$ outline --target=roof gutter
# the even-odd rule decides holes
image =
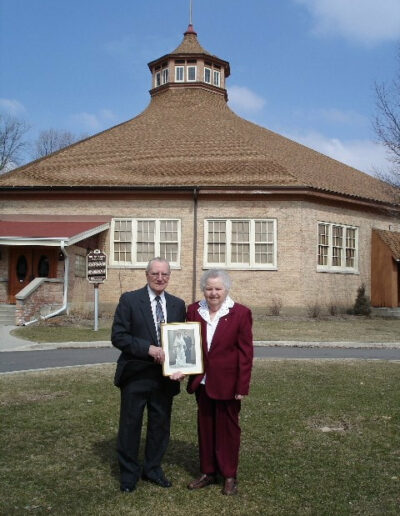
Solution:
[[[64,256],[64,286],[63,299],[63,303],[62,307],[55,311],[51,313],[41,317],[42,320],[46,320],[57,315],[59,315],[65,312],[67,308],[68,287],[69,265],[69,257],[65,249],[64,245],[64,241],[61,241],[61,251]]]

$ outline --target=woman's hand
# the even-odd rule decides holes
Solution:
[[[169,377],[173,380],[181,382],[185,377],[185,374],[179,371],[174,373]]]
[[[241,400],[246,396],[239,394],[235,394],[235,399],[237,400]]]

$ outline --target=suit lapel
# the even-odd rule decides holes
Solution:
[[[140,298],[140,305],[144,320],[147,326],[149,333],[152,337],[153,343],[157,343],[158,340],[152,311],[150,300],[146,286],[142,290]]]

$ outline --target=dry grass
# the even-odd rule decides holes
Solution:
[[[119,403],[118,390],[112,386],[113,365],[0,376],[1,406],[0,515],[37,514],[107,516],[155,514],[180,515],[302,515],[398,515],[400,508],[400,389],[400,364],[383,362],[263,361],[257,359],[254,369],[251,394],[243,403],[241,415],[242,439],[238,497],[228,498],[221,495],[219,484],[198,492],[187,491],[185,484],[198,473],[196,430],[196,411],[194,398],[184,392],[174,401],[172,437],[164,463],[165,472],[174,484],[168,491],[141,481],[133,495],[122,495],[118,488],[118,472],[115,451]]]

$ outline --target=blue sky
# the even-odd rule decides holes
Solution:
[[[400,0],[193,0],[193,22],[199,41],[205,49],[230,63],[232,71],[227,86],[231,108],[241,116],[367,172],[387,167],[384,149],[376,144],[371,122],[375,109],[374,83],[393,80],[397,72],[400,37]],[[27,136],[33,141],[41,130],[54,129],[70,131],[77,135],[93,134],[138,115],[149,104],[150,74],[147,63],[175,49],[181,41],[189,20],[189,0],[0,0],[0,110],[25,120],[32,126]]]

